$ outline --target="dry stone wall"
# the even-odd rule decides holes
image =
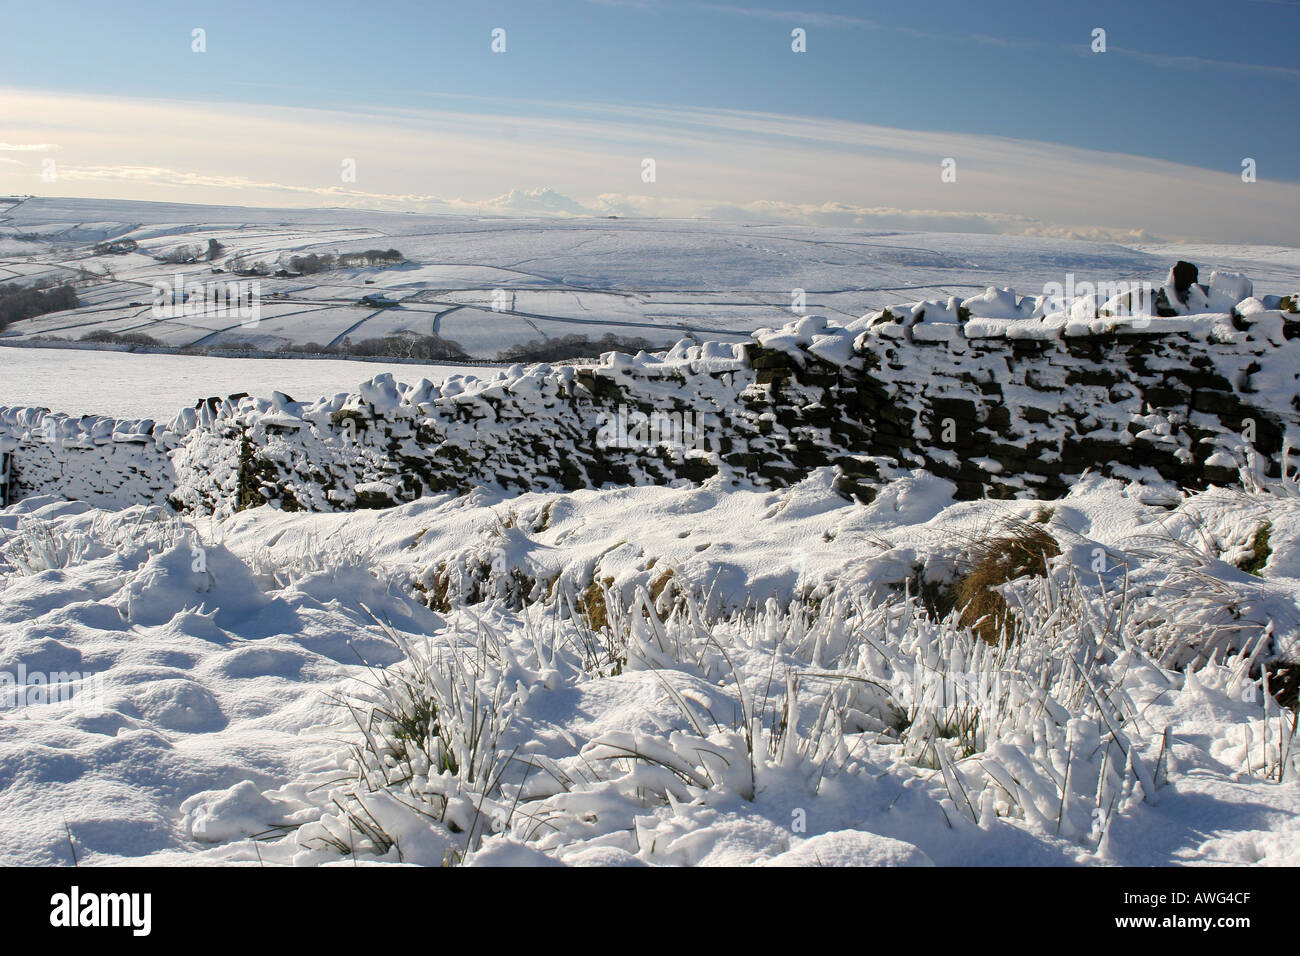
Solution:
[[[53,492],[103,505],[168,502],[178,510],[222,513],[267,503],[286,509],[322,511],[389,506],[422,496],[492,484],[514,491],[721,480],[746,486],[779,487],[799,480],[814,468],[835,467],[841,492],[867,502],[899,471],[921,467],[954,482],[959,497],[1060,497],[1086,469],[1117,477],[1160,479],[1191,488],[1235,482],[1242,457],[1252,448],[1274,475],[1300,422],[1300,319],[1291,300],[1245,299],[1225,311],[1118,318],[1099,307],[1072,314],[1019,315],[1015,293],[992,290],[977,302],[932,302],[871,314],[843,327],[809,315],[781,329],[760,330],[747,345],[683,342],[662,356],[610,354],[590,365],[513,367],[492,377],[402,386],[383,374],[353,393],[303,404],[277,392],[271,399],[208,400],[165,425],[52,415],[41,410],[0,410],[0,447],[12,457],[9,498]],[[1013,310],[1012,318],[977,314],[984,300]]]

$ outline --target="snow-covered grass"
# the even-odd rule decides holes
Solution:
[[[68,832],[83,862],[302,864],[999,864],[1297,863],[1300,768],[1294,701],[1283,707],[1272,695],[1300,634],[1300,500],[1273,486],[1190,495],[1089,477],[1061,502],[953,502],[950,484],[921,474],[897,480],[869,507],[836,497],[827,474],[817,473],[779,493],[699,488],[641,488],[505,497],[489,490],[359,514],[287,514],[264,508],[192,523],[141,508],[109,513],[51,499],[26,500],[0,513],[5,563],[0,570],[0,671],[85,671],[103,682],[98,710],[36,702],[0,712],[0,841],[10,862],[68,862]],[[981,550],[1019,523],[1032,523],[1058,545],[1039,573],[998,584],[1009,623],[994,642],[936,594],[953,595]],[[1264,520],[1271,526],[1262,556],[1251,550]]]
[[[838,593],[814,607],[798,601],[707,616],[694,595],[683,592],[663,615],[643,588],[625,605],[610,591],[608,619],[599,636],[622,665],[614,675],[591,668],[589,624],[562,608],[537,607],[509,623],[473,619],[418,647],[403,643],[408,659],[370,695],[351,704],[362,734],[346,767],[356,778],[331,796],[343,812],[321,818],[333,848],[419,862],[534,862],[544,855],[573,862],[775,861],[801,844],[798,811],[851,819],[864,788],[896,786],[921,817],[883,831],[938,854],[945,830],[997,855],[1013,830],[1051,843],[1065,861],[1119,861],[1110,841],[1113,822],[1158,802],[1188,765],[1174,747],[1188,732],[1190,714],[1206,699],[1237,713],[1231,739],[1241,772],[1258,780],[1294,785],[1300,770],[1294,712],[1281,709],[1249,674],[1262,636],[1187,673],[1162,667],[1151,652],[1147,619],[1129,612],[1130,595],[1088,586],[1065,566],[1016,594],[1014,638],[995,646],[951,616],[937,621],[908,593],[877,603]],[[637,681],[643,694],[648,676],[662,693],[661,708],[648,720],[550,740],[540,731],[556,694],[596,695],[601,684]],[[1200,607],[1161,593],[1170,640],[1199,645]],[[726,831],[743,825],[765,828],[772,841],[737,859]],[[688,834],[722,809],[729,819],[715,846]]]

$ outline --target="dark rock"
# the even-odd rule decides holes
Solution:
[[[1174,266],[1172,270],[1174,289],[1181,301],[1185,302],[1187,293],[1191,286],[1199,280],[1198,266],[1180,259]]]

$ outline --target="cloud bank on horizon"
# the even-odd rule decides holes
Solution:
[[[551,105],[544,118],[522,111],[379,109],[362,112],[173,100],[122,100],[7,90],[0,92],[5,124],[0,190],[6,193],[285,207],[339,206],[467,215],[706,217],[737,221],[775,221],[874,229],[908,229],[1114,239],[1177,238],[1298,245],[1294,211],[1300,207],[1300,186],[1284,182],[1243,182],[1239,174],[1029,140],[919,131],[754,112]],[[956,160],[956,181],[943,182],[942,160]],[[646,158],[655,160],[654,182],[642,177]],[[343,182],[347,159],[356,175]]]
[[[695,217],[856,227],[1137,240],[1159,238],[1297,244],[1294,210],[1300,207],[1300,185],[1264,180],[1246,184],[1234,171],[1216,172],[1159,160],[1020,139],[885,128],[858,123],[741,111],[548,105],[545,114],[465,103],[446,109],[331,110],[175,100],[126,100],[11,90],[0,91],[0,113],[7,123],[0,146],[0,191],[7,193],[263,206],[336,206],[470,215]],[[941,176],[944,159],[953,159],[955,176]],[[654,160],[654,181],[644,176],[646,158]]]

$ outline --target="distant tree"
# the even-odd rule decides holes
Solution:
[[[14,322],[48,313],[78,308],[79,301],[72,285],[59,285],[44,289],[12,284],[0,287],[0,330]]]
[[[269,268],[263,260],[251,261],[241,257],[236,257],[227,261],[227,268],[232,272],[238,275],[253,276],[266,276],[270,274]]]
[[[354,344],[345,338],[342,347],[332,350],[342,354],[361,356],[376,356],[422,360],[462,360],[470,357],[458,343],[433,335],[426,336],[400,335],[367,339]]]
[[[225,249],[224,244],[213,238],[209,238],[205,257],[208,262],[214,262],[224,253]]]
[[[161,347],[164,343],[146,334],[140,333],[116,333],[106,330],[100,330],[83,335],[79,341],[90,343],[153,347]]]
[[[330,252],[288,256],[287,260],[282,256],[280,261],[287,261],[288,269],[303,275],[315,274],[336,269],[350,268],[389,266],[399,264],[407,260],[399,250],[393,249],[383,250],[373,249],[360,252],[328,253]]]
[[[610,332],[596,340],[577,334],[546,340],[532,340],[527,343],[510,346],[498,353],[498,360],[505,362],[554,362],[582,358],[594,358],[605,352],[616,351],[634,354],[640,351],[652,351],[657,347],[648,340],[640,338],[619,338]]]
[[[197,262],[204,253],[203,248],[197,245],[183,245],[154,257],[158,261],[169,264],[188,264]]]
[[[312,253],[305,256],[295,256],[290,258],[289,265],[292,271],[307,275],[328,271],[334,268],[335,256],[328,254],[323,254]]]
[[[138,244],[135,240],[127,239],[117,239],[119,240],[108,241],[97,243],[93,248],[94,255],[125,254],[138,251]]]
[[[287,342],[280,345],[277,350],[283,353],[316,354],[327,354],[331,351],[319,342],[310,341],[305,343]]]

